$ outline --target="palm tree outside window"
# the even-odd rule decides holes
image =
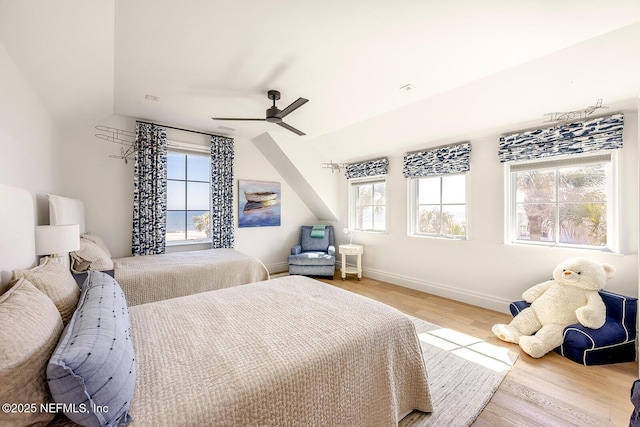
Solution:
[[[575,158],[552,161],[532,162],[511,165],[509,170],[510,180],[510,240],[513,242],[549,245],[561,245],[603,249],[610,246],[613,238],[609,225],[613,212],[612,158],[610,154]]]
[[[351,183],[351,189],[352,193],[351,198],[351,228],[362,231],[369,231],[382,232],[386,230],[386,183],[384,179],[376,179],[372,180],[358,181]]]
[[[466,198],[466,173],[460,174],[451,174],[418,178],[413,178],[411,183],[413,196],[412,207],[413,211],[413,235],[450,238],[457,239],[466,239],[467,231]]]

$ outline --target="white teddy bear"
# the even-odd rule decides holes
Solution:
[[[553,275],[554,280],[550,280],[531,287],[522,294],[523,299],[532,305],[518,314],[509,324],[495,324],[491,330],[500,340],[519,344],[523,351],[535,358],[540,358],[550,351],[562,344],[565,327],[572,324],[579,323],[588,328],[597,329],[604,325],[606,318],[606,308],[598,292],[615,273],[615,268],[608,264],[601,264],[589,259],[577,257],[567,259],[555,268]]]

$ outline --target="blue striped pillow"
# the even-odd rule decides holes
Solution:
[[[90,272],[74,315],[65,330],[47,367],[47,379],[51,393],[55,402],[61,404],[66,416],[73,421],[84,426],[123,426],[131,421],[128,411],[135,384],[135,358],[130,332],[128,310],[125,297],[118,283],[110,276],[100,272]]]

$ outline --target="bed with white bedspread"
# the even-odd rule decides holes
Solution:
[[[73,425],[72,418],[83,425],[171,426],[324,425],[338,426],[371,425],[392,426],[412,410],[432,411],[427,376],[413,321],[398,311],[380,303],[306,277],[291,276],[129,307],[116,280],[103,273],[90,272],[71,318],[62,319],[53,300],[52,288],[61,288],[58,282],[36,289],[23,277],[0,297],[0,337],[4,348],[20,347],[20,352],[0,352],[0,401],[11,403],[39,402],[34,411],[6,411],[0,414],[0,424],[24,425],[52,420],[55,426]],[[31,252],[7,262],[3,255],[16,248],[33,225],[20,224],[21,232],[13,235],[18,241],[0,240],[0,278],[8,271],[29,268],[24,259],[36,260],[32,245],[23,246]],[[58,267],[56,262],[27,270],[27,277],[38,277],[39,268]],[[14,195],[0,184],[0,205]],[[9,228],[0,208],[0,233]],[[34,209],[29,198],[23,198],[21,209]],[[68,275],[66,282],[73,281],[68,270],[55,270]]]
[[[122,287],[130,306],[167,299],[264,280],[270,278],[266,268],[257,258],[244,254],[233,249],[222,248],[142,256],[136,256],[113,259],[115,277]]]
[[[405,315],[377,302],[302,276],[290,276],[281,278],[129,308],[137,371],[136,385],[129,412],[135,426],[345,426],[364,425],[395,426],[402,417],[415,409],[426,411],[431,410],[424,364],[413,324]],[[73,425],[67,421],[55,425]]]
[[[79,224],[81,239],[81,249],[72,255],[72,269],[82,266],[80,271],[93,270],[114,270],[114,276],[124,291],[129,306],[137,305],[212,290],[265,280],[269,278],[268,270],[260,260],[255,257],[227,248],[126,257],[111,259],[111,254],[101,238],[86,232],[84,204],[80,200],[49,194],[49,203],[50,221],[52,225]]]

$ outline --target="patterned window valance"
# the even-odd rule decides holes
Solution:
[[[403,174],[405,178],[466,172],[470,170],[470,159],[471,143],[467,142],[430,149],[405,154],[403,165]]]
[[[535,159],[568,154],[575,154],[602,150],[623,148],[623,130],[624,118],[622,113],[610,116],[597,118],[590,120],[571,123],[562,126],[511,134],[500,138],[499,150],[498,155],[501,162]]]
[[[382,158],[378,159],[357,163],[347,165],[345,172],[345,176],[349,179],[375,176],[387,174],[389,161],[388,158]]]

